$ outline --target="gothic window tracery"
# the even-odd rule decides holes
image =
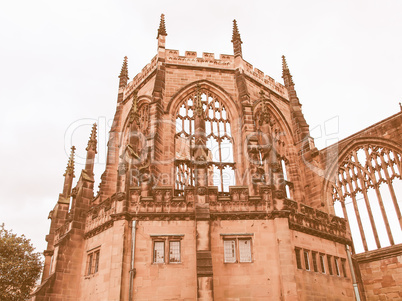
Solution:
[[[331,192],[336,214],[348,219],[356,251],[361,252],[396,244],[402,242],[402,228],[401,207],[402,201],[400,196],[402,192],[401,169],[401,154],[391,148],[371,144],[355,147],[340,164],[335,182],[332,186]]]
[[[233,141],[229,114],[221,99],[207,91],[200,92],[202,111],[202,117],[205,123],[205,129],[202,135],[205,140],[208,153],[206,160],[208,163],[208,185],[218,186],[219,192],[225,192],[229,191],[229,186],[235,185],[234,163],[233,150]],[[185,187],[190,187],[195,185],[193,160],[195,159],[191,153],[191,149],[195,147],[195,120],[197,96],[195,92],[183,102],[178,111],[176,117],[175,152],[175,187],[178,194],[182,193]]]

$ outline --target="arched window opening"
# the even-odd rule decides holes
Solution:
[[[362,252],[402,243],[402,222],[401,213],[402,199],[401,158],[401,154],[389,148],[375,145],[363,145],[355,148],[341,163],[338,170],[336,181],[332,187],[332,196],[335,211],[337,215],[348,219],[356,253]]]
[[[293,197],[293,183],[289,181],[288,174],[287,166],[288,162],[287,159],[279,157],[279,160],[281,165],[284,181],[285,189],[286,193],[286,197],[290,199]]]
[[[219,192],[229,192],[229,186],[235,185],[233,141],[229,115],[226,108],[220,99],[209,92],[201,92],[201,102],[203,110],[202,118],[205,122],[205,132],[201,134],[204,136],[208,153],[207,159],[208,163],[208,185],[212,185],[217,186]],[[184,191],[185,187],[190,187],[195,185],[194,176],[193,156],[191,151],[195,144],[195,108],[196,94],[194,93],[183,102],[176,115],[175,154],[175,183],[176,195],[182,195]]]

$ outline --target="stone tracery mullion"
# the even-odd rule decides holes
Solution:
[[[367,161],[371,168],[367,169],[370,171],[372,180],[374,185],[374,189],[376,193],[383,219],[383,221],[385,225],[389,240],[391,245],[394,245],[394,242],[388,220],[387,215],[385,211],[384,205],[381,194],[379,190],[379,183],[378,183],[374,174],[374,168],[372,165],[372,157],[369,153],[367,147],[364,147],[364,150],[368,159]]]
[[[392,180],[389,175],[387,168],[383,168],[385,176],[386,176],[386,181],[388,188],[390,192],[394,207],[399,223],[401,229],[402,231],[402,220],[401,213],[394,190],[392,184]],[[383,155],[381,155],[380,158],[384,167],[385,167],[386,163],[384,159]]]
[[[397,154],[394,150],[392,151],[394,158],[395,162],[399,172],[399,175],[402,176],[402,165],[398,152]]]
[[[367,243],[361,220],[359,211],[358,209],[356,200],[354,194],[350,194],[350,198],[351,197],[355,215],[359,230],[363,246],[365,251],[368,251]],[[339,189],[338,193],[340,193],[340,199],[344,201],[340,201],[346,206],[345,201],[345,197],[343,193],[342,194],[342,189]],[[348,216],[346,211],[346,213],[345,217]],[[345,210],[344,213],[345,215],[346,208],[345,206]]]
[[[362,174],[362,168],[359,166],[357,166],[357,176],[360,182],[361,186],[361,192],[362,192],[366,207],[369,216],[370,224],[376,242],[377,248],[381,247],[373,215],[371,207],[367,193],[367,187],[365,183],[364,178]],[[358,159],[356,150],[354,150],[352,155],[355,159],[355,162],[359,162]]]
[[[205,139],[211,139],[212,146],[218,147],[218,157],[209,163],[213,165],[219,170],[220,176],[220,188],[223,192],[224,187],[223,182],[223,169],[227,166],[233,168],[234,163],[222,162],[223,158],[222,153],[222,139],[227,138],[232,146],[233,145],[233,141],[227,131],[230,121],[227,113],[225,109],[225,117],[222,116],[222,110],[224,107],[220,99],[216,98],[208,92],[201,92],[202,98],[201,102],[204,114],[205,126],[206,133],[204,133]],[[195,103],[189,104],[190,101],[194,102],[197,98],[197,94],[193,94],[184,101],[180,108],[185,108],[185,112],[180,113],[180,109],[176,116],[181,120],[182,130],[176,133],[175,137],[177,138],[183,134],[187,138],[189,138],[190,150],[193,143],[194,130],[192,123],[195,117]],[[189,134],[185,129],[185,120],[189,120],[190,123],[188,128]],[[193,174],[191,172],[189,182],[192,183],[192,178]],[[189,110],[192,110],[192,116],[190,117]],[[181,162],[177,158],[175,162]],[[191,155],[190,156],[189,160],[192,160]],[[185,116],[181,115],[185,114]]]
[[[350,196],[351,197],[355,213],[362,240],[365,251],[367,251],[368,250],[366,238],[360,214],[358,207],[356,198],[356,194],[354,190],[353,189],[353,185],[352,185],[349,172],[346,172],[346,184],[349,186]]]
[[[365,238],[362,234],[364,231],[356,198],[356,193],[361,192],[363,196],[369,219],[370,224],[375,240],[377,248],[381,248],[377,226],[378,222],[385,228],[390,245],[394,245],[394,239],[389,222],[390,217],[385,209],[392,209],[385,206],[383,196],[380,189],[381,183],[386,183],[393,203],[393,209],[398,220],[399,228],[397,231],[402,230],[402,216],[401,211],[393,184],[395,178],[402,180],[401,173],[401,156],[397,151],[385,147],[369,144],[355,148],[344,160],[338,170],[338,175],[332,191],[332,198],[334,202],[338,200],[342,202],[346,196],[350,196],[352,201],[359,230],[363,243],[363,247],[367,252]],[[372,200],[379,208],[381,212],[381,216],[374,220],[374,213],[369,198],[369,188],[373,188],[377,198]],[[366,157],[359,159],[360,153]]]

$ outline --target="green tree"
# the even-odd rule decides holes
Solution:
[[[34,248],[29,240],[24,235],[18,236],[5,228],[3,223],[0,227],[0,301],[22,301],[28,298],[40,274],[42,266],[41,257],[40,253],[35,253]]]

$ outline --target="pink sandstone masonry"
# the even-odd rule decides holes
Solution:
[[[63,190],[49,215],[51,225],[46,239],[45,264],[41,283],[33,294],[35,301],[88,300],[128,301],[137,300],[355,300],[399,300],[402,281],[401,245],[393,241],[392,231],[387,232],[391,246],[377,245],[377,250],[369,251],[363,239],[361,244],[367,248],[357,253],[347,213],[340,217],[335,215],[334,203],[339,200],[344,206],[347,196],[354,202],[356,194],[386,183],[392,192],[393,181],[401,180],[402,160],[402,112],[398,113],[322,150],[316,148],[303,114],[288,65],[283,57],[283,86],[243,59],[240,34],[236,21],[233,25],[233,55],[204,53],[199,57],[196,52],[166,49],[166,25],[162,14],[157,36],[158,50],[152,60],[130,81],[128,75],[128,61],[125,57],[120,75],[116,110],[108,144],[107,162],[98,191],[94,191],[94,159],[97,152],[96,124],[92,130],[87,148],[86,167],[79,173],[74,187],[74,147],[71,153],[64,179]],[[357,165],[356,154],[365,150],[371,166],[363,177],[364,168]],[[336,189],[346,183],[360,191]],[[395,214],[402,225],[398,204],[394,200]],[[359,230],[364,239],[365,230],[361,224]],[[381,172],[384,176],[380,182],[375,182]],[[353,164],[350,173],[342,172]]]

